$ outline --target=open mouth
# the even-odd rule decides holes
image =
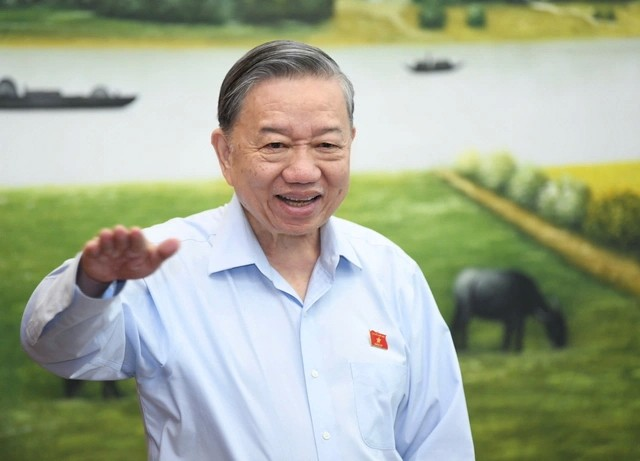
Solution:
[[[307,198],[295,198],[289,197],[282,195],[277,195],[276,197],[283,202],[289,206],[296,207],[303,207],[308,205],[320,199],[320,195],[315,196]]]

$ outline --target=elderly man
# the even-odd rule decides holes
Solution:
[[[467,461],[474,458],[472,441],[460,372],[450,335],[418,265],[397,246],[373,231],[332,216],[349,191],[350,148],[355,135],[353,85],[324,51],[301,43],[275,40],[252,49],[231,68],[221,86],[218,110],[219,126],[210,136],[224,176],[235,192],[230,204],[143,230],[119,226],[103,230],[85,245],[81,253],[44,278],[29,301],[22,324],[22,345],[34,360],[53,372],[68,378],[98,380],[135,377],[148,440],[149,459],[158,460],[322,461],[405,460]]]

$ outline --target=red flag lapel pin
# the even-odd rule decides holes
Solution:
[[[371,346],[379,348],[386,350],[388,349],[388,343],[387,345],[386,335],[375,331],[374,330],[370,330],[370,336]]]

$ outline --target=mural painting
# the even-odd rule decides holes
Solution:
[[[295,2],[233,0],[136,2],[0,0],[0,272],[2,381],[0,451],[4,460],[146,459],[147,448],[133,381],[98,383],[61,380],[33,364],[20,349],[19,332],[23,308],[39,281],[65,259],[73,256],[98,229],[120,223],[142,227],[224,204],[231,198],[208,140],[217,123],[216,104],[220,83],[228,68],[250,47],[271,39],[296,39],[327,49],[354,83],[356,137],[352,151],[353,185],[338,215],[373,228],[394,240],[419,263],[456,340],[478,460],[639,460],[640,369],[638,365],[640,314],[640,113],[640,4],[636,2],[449,2],[445,0],[323,0]]]

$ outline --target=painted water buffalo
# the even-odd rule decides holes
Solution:
[[[551,307],[532,278],[520,271],[507,269],[467,268],[460,272],[454,283],[455,310],[452,325],[452,333],[457,349],[461,350],[467,348],[467,326],[472,317],[476,317],[498,321],[504,323],[504,331],[502,349],[506,351],[510,349],[521,351],[523,346],[523,340],[526,318],[531,315],[544,325],[548,337],[554,347],[562,347],[566,345],[567,338],[566,323],[564,317],[560,311]]]

